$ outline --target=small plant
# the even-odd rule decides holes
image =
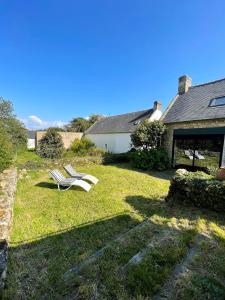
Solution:
[[[13,155],[13,148],[9,138],[5,131],[4,132],[3,128],[0,128],[0,172],[1,172],[8,167],[12,163]]]
[[[64,151],[64,147],[63,143],[62,138],[58,132],[54,129],[48,129],[45,135],[39,142],[37,151],[38,155],[44,158],[47,158],[54,159],[62,157]]]
[[[71,151],[77,155],[84,155],[91,154],[93,150],[94,152],[96,148],[96,147],[94,143],[90,140],[86,138],[82,138],[81,140],[75,139],[71,146]]]

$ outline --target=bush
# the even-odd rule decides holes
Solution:
[[[185,170],[177,170],[176,174],[172,179],[168,195],[166,199],[168,201],[175,201],[180,202],[186,204],[191,204],[197,207],[212,209],[217,211],[221,211],[225,212],[225,181],[216,180],[212,175],[209,175],[203,172],[189,172]]]
[[[54,159],[62,157],[64,151],[64,147],[63,143],[62,138],[58,132],[56,130],[52,129],[48,129],[44,137],[39,141],[38,146],[37,152],[40,157]]]
[[[71,146],[71,150],[77,155],[85,155],[90,154],[94,151],[96,151],[96,147],[94,143],[90,140],[86,138],[83,138],[80,140],[75,139]]]
[[[151,169],[158,170],[164,170],[168,168],[169,166],[169,159],[167,153],[164,149],[142,149],[144,150],[139,150],[130,153],[130,158],[133,166],[140,169],[147,170],[153,170]]]
[[[5,131],[1,128],[0,129],[0,172],[1,172],[8,167],[12,163],[13,155],[13,148],[9,138]]]

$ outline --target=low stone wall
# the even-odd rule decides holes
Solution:
[[[17,173],[16,169],[9,169],[4,171],[4,172],[0,174],[0,291],[4,286],[4,281],[6,276],[7,266],[8,245],[10,237],[10,233],[13,217],[13,206],[15,198],[16,186]]]

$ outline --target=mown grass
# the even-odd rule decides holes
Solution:
[[[126,164],[107,166],[97,164],[88,159],[72,160],[73,164],[79,171],[89,173],[99,178],[100,182],[88,193],[75,188],[65,192],[58,192],[55,183],[49,178],[48,170],[53,165],[60,168],[64,161],[47,162],[37,157],[34,152],[19,154],[17,162],[19,168],[26,166],[28,161],[35,161],[42,164],[41,168],[31,163],[26,175],[18,181],[16,202],[14,208],[14,219],[9,256],[9,266],[6,289],[4,295],[6,299],[90,299],[139,299],[151,297],[158,292],[163,283],[168,277],[175,266],[186,254],[197,232],[209,234],[210,239],[203,244],[201,250],[204,255],[208,255],[208,262],[212,265],[211,269],[201,261],[201,253],[192,268],[190,278],[200,278],[204,271],[209,277],[213,274],[218,283],[225,279],[223,263],[225,249],[220,246],[224,243],[225,225],[224,216],[207,211],[188,207],[169,206],[162,200],[168,191],[172,171],[164,172],[140,172],[131,168]],[[64,273],[74,266],[80,263],[106,245],[110,245],[103,255],[79,274],[66,281],[63,277]],[[179,299],[185,299],[194,293],[202,294],[202,284],[190,284],[194,279],[190,281],[184,279],[179,279],[179,285],[176,290]],[[156,238],[156,242],[137,266],[126,266],[127,262],[137,253],[142,250]],[[149,221],[149,225],[144,227],[137,232],[133,231],[122,241],[116,241],[112,242],[115,238],[141,223],[144,219]],[[210,287],[207,292],[212,298],[218,294],[216,289]],[[225,289],[220,287],[219,293],[225,295]],[[213,252],[210,244],[214,245]],[[167,235],[161,236],[163,232]]]

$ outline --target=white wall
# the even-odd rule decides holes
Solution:
[[[88,138],[93,142],[94,142],[97,147],[113,153],[123,153],[129,151],[131,147],[131,142],[130,133],[113,133],[111,134],[88,134],[87,137]]]
[[[35,139],[28,139],[27,144],[27,148],[30,149],[35,149]]]
[[[131,148],[131,142],[130,133],[113,133],[109,134],[88,134],[86,135],[97,147],[113,153],[123,153],[129,151]],[[152,121],[161,119],[162,113],[160,110],[156,109],[148,120]]]

